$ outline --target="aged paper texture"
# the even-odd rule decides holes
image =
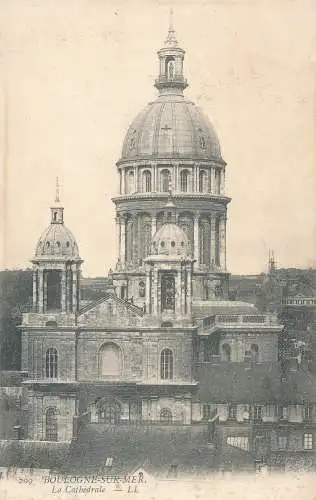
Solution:
[[[101,498],[178,499],[316,499],[316,341],[315,46],[316,0],[153,1],[59,0],[1,0],[0,5],[0,148],[1,154],[0,349],[0,500]]]

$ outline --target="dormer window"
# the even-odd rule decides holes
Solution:
[[[131,136],[129,147],[130,151],[134,150],[136,147],[136,130],[134,130],[133,133],[132,138]]]

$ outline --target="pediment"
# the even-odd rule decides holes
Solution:
[[[116,295],[109,293],[102,298],[83,308],[79,311],[78,320],[78,326],[84,326],[101,328],[111,326],[135,326],[142,323],[143,311],[138,307],[125,300],[120,299]]]

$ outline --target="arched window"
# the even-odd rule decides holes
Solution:
[[[251,347],[251,361],[256,362],[258,362],[259,358],[259,349],[257,344],[252,344]]]
[[[193,214],[188,212],[184,212],[179,215],[178,220],[178,224],[181,228],[186,234],[188,238],[190,245],[190,250],[192,257],[193,255],[194,243],[194,223]]]
[[[162,311],[167,310],[175,310],[175,279],[173,275],[168,273],[167,273],[162,276],[161,283],[161,309]],[[161,244],[163,243],[162,241]]]
[[[173,419],[172,417],[172,413],[170,409],[167,409],[165,408],[160,411],[160,422],[163,423],[167,424],[171,424]]]
[[[169,191],[169,187],[171,176],[170,171],[167,169],[165,169],[161,171],[161,177],[160,175],[161,181],[161,191],[163,192],[167,192]]]
[[[45,419],[45,439],[48,441],[58,441],[58,429],[57,412],[56,408],[48,408],[46,412]]]
[[[141,260],[149,255],[151,251],[152,231],[152,225],[151,216],[145,213],[139,215],[137,219],[139,232],[138,236],[137,245],[137,257]]]
[[[202,136],[200,136],[199,140],[201,149],[205,149],[206,147],[205,138]]]
[[[143,182],[142,184],[144,193],[145,192],[151,192],[152,189],[151,184],[151,172],[147,170],[143,172]]]
[[[225,361],[231,361],[231,348],[229,344],[223,344],[222,349],[222,360]]]
[[[134,171],[132,170],[130,170],[126,172],[126,191],[127,193],[131,193],[134,192]]]
[[[211,262],[210,248],[211,244],[211,228],[209,219],[204,218],[199,221],[199,239],[200,247],[199,245],[200,251],[200,263],[209,266]]]
[[[49,348],[46,352],[46,378],[57,378],[58,363],[58,359],[57,350],[54,348]]]
[[[221,180],[221,173],[220,169],[215,169],[215,194],[220,194]]]
[[[98,409],[98,422],[102,423],[115,424],[119,423],[120,422],[121,414],[121,408],[119,404],[115,401],[104,401],[106,402],[101,402]]]
[[[160,365],[160,376],[162,380],[172,380],[173,378],[173,354],[171,350],[167,348],[166,348],[161,351]]]
[[[182,170],[180,173],[180,190],[183,192],[187,192],[188,190],[188,186],[189,172],[186,170]]]
[[[107,377],[116,378],[121,376],[122,370],[122,358],[121,349],[116,344],[112,343],[105,343],[101,348],[99,352],[99,371],[101,377]]]
[[[174,57],[171,56],[166,58],[166,63],[165,72],[168,78],[169,79],[173,79],[175,75],[175,64]]]
[[[144,281],[140,281],[139,284],[139,297],[144,298],[145,296],[145,291],[146,293],[145,287],[145,283]]]
[[[199,192],[202,193],[207,191],[207,173],[203,170],[199,172]]]

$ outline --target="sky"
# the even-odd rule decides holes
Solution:
[[[0,68],[1,268],[24,268],[28,266],[38,239],[50,220],[49,208],[54,199],[56,175],[61,180],[61,200],[65,208],[65,223],[76,237],[84,264],[83,275],[101,276],[115,266],[117,245],[112,198],[118,191],[118,177],[115,163],[119,159],[124,136],[133,117],[157,95],[153,83],[158,71],[157,50],[163,46],[168,26],[169,8],[173,7],[175,28],[181,45],[186,51],[184,72],[190,86],[185,92],[187,97],[197,103],[209,117],[218,134],[226,166],[226,194],[232,198],[228,211],[227,242],[228,270],[233,273],[258,273],[266,270],[269,248],[273,248],[279,267],[316,267],[316,151],[315,121],[316,1],[307,0],[207,1],[166,1],[46,0],[0,0]]]

